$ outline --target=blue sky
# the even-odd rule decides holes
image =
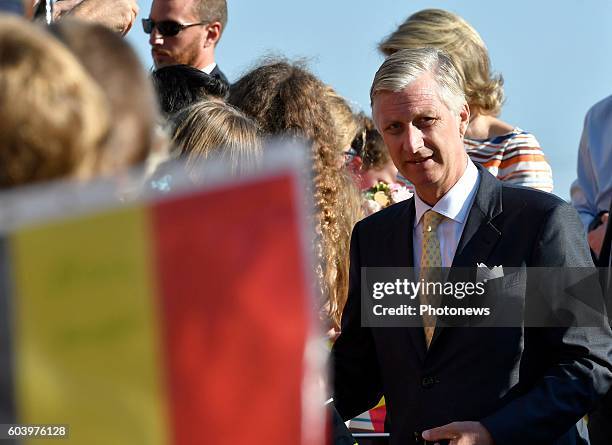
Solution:
[[[512,2],[491,0],[404,1],[396,0],[312,0],[306,1],[282,0],[228,0],[229,22],[217,50],[217,63],[233,82],[265,56],[282,55],[291,58],[305,58],[311,70],[327,83],[331,84],[357,108],[370,113],[368,92],[374,74],[382,60],[376,49],[377,43],[396,28],[407,16],[421,9],[433,7],[446,9],[461,15],[478,30],[489,48],[493,69],[504,75],[506,100],[501,117],[512,124],[534,133],[539,140],[553,168],[556,195],[568,199],[570,185],[576,174],[577,149],[585,113],[592,104],[612,93],[612,2],[605,0],[516,0]],[[128,36],[147,67],[151,66],[147,37],[138,22]],[[148,16],[151,0],[140,0],[140,18]]]

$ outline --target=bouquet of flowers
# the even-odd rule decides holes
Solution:
[[[365,202],[365,209],[367,216],[393,204],[409,199],[413,194],[409,188],[401,184],[396,183],[388,184],[385,182],[380,181],[370,188],[362,192]]]

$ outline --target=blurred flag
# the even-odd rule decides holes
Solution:
[[[306,254],[302,202],[298,202],[300,162],[286,160],[253,177],[191,189],[99,210],[91,210],[101,189],[93,186],[79,190],[70,185],[36,193],[32,204],[50,208],[38,221],[23,201],[11,197],[4,209],[13,213],[0,244],[0,335],[0,423],[69,424],[70,443],[171,445],[198,444],[322,444],[323,418],[317,418],[317,400],[305,392],[317,364],[306,357],[314,326],[308,271],[313,269]],[[65,212],[71,201],[88,202],[85,214],[77,204]],[[28,215],[28,222],[20,222],[19,214]]]

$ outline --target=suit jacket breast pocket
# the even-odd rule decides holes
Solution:
[[[524,269],[511,272],[499,278],[488,280],[484,285],[484,292],[480,295],[475,295],[471,300],[471,304],[474,309],[480,308],[480,315],[471,320],[470,326],[495,327],[519,327],[523,326],[525,304],[526,286],[526,274]]]

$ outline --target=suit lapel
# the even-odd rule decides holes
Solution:
[[[480,172],[480,183],[462,233],[452,264],[452,268],[474,268],[474,275],[476,263],[486,263],[489,256],[501,235],[501,233],[492,221],[496,217],[502,212],[502,190],[501,183],[479,164],[475,164]],[[430,349],[445,327],[437,326],[434,332]],[[448,278],[452,281],[452,275]]]
[[[387,232],[387,253],[389,260],[388,266],[395,267],[414,267],[413,256],[413,248],[412,229],[414,224],[415,210],[414,199],[409,199],[406,203],[400,217],[394,221],[395,226]]]
[[[501,233],[492,221],[496,217],[502,212],[501,183],[480,165],[476,164],[480,171],[481,181],[468,217],[453,260],[453,267],[473,267],[479,262],[485,262],[499,238]]]

